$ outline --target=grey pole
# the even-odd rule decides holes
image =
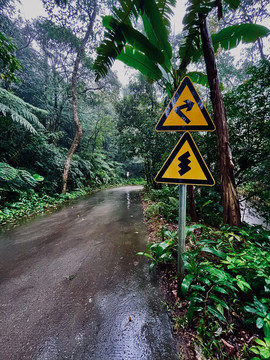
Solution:
[[[181,286],[184,276],[184,265],[182,257],[182,255],[185,251],[185,247],[186,227],[186,197],[187,185],[179,185],[179,211],[178,232],[178,240],[177,271],[177,293],[179,298],[181,294]]]

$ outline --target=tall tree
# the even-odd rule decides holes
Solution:
[[[75,151],[79,144],[80,139],[82,135],[82,127],[79,119],[78,112],[77,87],[77,79],[79,66],[87,43],[89,39],[92,32],[97,11],[97,2],[93,0],[93,7],[88,14],[89,18],[89,21],[85,35],[81,43],[77,53],[72,74],[72,79],[71,83],[72,87],[72,100],[73,116],[76,128],[76,133],[72,144],[69,150],[64,169],[63,176],[63,186],[62,193],[64,194],[66,193],[67,185],[68,174],[72,157]]]
[[[73,155],[79,144],[82,134],[82,128],[78,113],[78,96],[77,91],[78,73],[80,64],[85,51],[88,40],[93,34],[93,30],[98,9],[98,0],[91,0],[86,2],[82,1],[76,3],[76,7],[71,3],[67,4],[67,12],[63,11],[66,5],[60,2],[61,10],[56,17],[57,20],[65,24],[65,26],[72,26],[69,24],[77,20],[77,27],[73,29],[76,35],[81,36],[81,41],[76,54],[71,77],[72,101],[73,118],[76,130],[73,141],[69,149],[63,172],[63,184],[62,193],[65,194],[67,189],[67,183],[70,166]],[[53,14],[54,5],[50,2],[44,1],[48,12]],[[84,16],[84,22],[81,21]],[[69,18],[65,18],[65,16],[69,16]]]
[[[227,122],[224,104],[222,96],[214,53],[210,35],[207,24],[207,18],[200,14],[200,28],[205,62],[210,90],[210,95],[213,107],[214,119],[216,125],[217,137],[217,146],[219,163],[219,167],[221,178],[222,197],[223,215],[223,222],[231,225],[240,226],[241,222],[241,217],[239,203],[234,178],[234,165],[230,146]]]
[[[210,68],[215,62],[212,41],[216,50],[220,46],[224,48],[234,47],[242,40],[248,42],[255,41],[258,37],[267,35],[269,30],[254,24],[247,24],[235,25],[222,30],[214,36],[213,41],[206,30],[207,16],[217,6],[221,15],[221,1],[214,2],[191,0],[184,20],[186,35],[185,40],[179,51],[181,62],[179,68],[172,68],[171,63],[172,54],[170,44],[168,44],[168,15],[171,11],[169,4],[174,6],[174,1],[162,1],[147,0],[143,2],[124,0],[120,2],[123,7],[115,11],[112,17],[105,17],[103,23],[106,28],[105,39],[98,49],[98,57],[95,64],[97,78],[106,75],[108,69],[116,58],[139,70],[152,80],[162,79],[166,86],[167,90],[171,96],[181,79],[187,73],[187,67],[191,61],[197,61],[202,54],[212,65],[207,64],[207,75],[210,88],[212,102],[215,113],[214,117],[217,124],[218,148],[221,177],[223,210],[224,214],[224,222],[234,225],[240,225],[240,211],[233,176],[233,164],[229,146],[227,124],[218,79],[216,68],[210,73]],[[142,17],[146,36],[134,29],[130,20],[132,14],[137,20],[140,15]],[[205,84],[205,77],[197,73],[190,73],[191,79]],[[226,0],[233,9],[239,5],[239,0]],[[163,71],[157,66],[162,66]],[[212,47],[212,53],[208,52]],[[222,170],[226,166],[226,171]]]

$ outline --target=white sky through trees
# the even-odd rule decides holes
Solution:
[[[41,0],[20,0],[22,4],[18,4],[18,9],[20,10],[21,16],[27,20],[31,20],[40,16],[47,16],[45,11]],[[172,31],[176,34],[181,32],[183,27],[182,22],[185,12],[185,6],[186,0],[177,0],[177,4],[175,8],[175,14],[173,18],[172,25]],[[127,85],[130,82],[129,75],[136,72],[135,70],[132,70],[121,62],[116,60],[114,66],[113,64],[112,70],[117,72],[118,77],[120,81],[123,85]]]
[[[46,13],[43,7],[41,0],[20,0],[21,4],[18,4],[17,7],[20,12],[22,17],[28,20],[36,18],[39,16],[46,16]],[[175,15],[172,20],[172,30],[175,35],[181,32],[183,27],[182,22],[183,18],[185,14],[185,7],[186,0],[177,0],[175,9],[174,10]],[[123,85],[127,85],[130,80],[130,74],[137,72],[131,69],[123,64],[121,61],[116,60],[112,68],[112,70],[117,72],[118,77],[120,81]],[[238,47],[231,51],[232,55],[236,58],[240,56],[240,52],[242,47]],[[264,21],[263,25],[270,28],[270,20],[269,18]],[[265,44],[269,51],[270,44],[270,40],[265,40]]]

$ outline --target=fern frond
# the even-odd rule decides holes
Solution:
[[[31,187],[35,187],[38,183],[29,172],[25,170],[19,169],[18,171],[20,179],[24,182],[31,186]]]
[[[25,130],[29,131],[34,134],[37,133],[36,129],[44,129],[43,125],[40,122],[38,118],[32,111],[38,112],[38,109],[24,102],[23,100],[7,91],[4,89],[0,88],[0,111],[5,117],[9,117],[11,119],[15,122],[21,125]],[[45,114],[41,109],[40,110],[41,113]]]
[[[18,170],[17,170],[9,165],[9,164],[2,162],[0,162],[0,181],[10,181],[14,179],[18,176]]]

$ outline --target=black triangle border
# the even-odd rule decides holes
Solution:
[[[173,96],[171,100],[157,124],[155,128],[156,132],[180,131],[215,131],[215,125],[212,120],[192,82],[188,76],[186,76],[181,83]],[[186,86],[188,87],[201,111],[208,125],[209,126],[201,125],[184,125],[178,126],[180,125],[170,126],[163,126],[166,120],[180,96]]]
[[[191,135],[186,131],[182,136],[169,156],[158,173],[155,178],[155,182],[160,183],[178,184],[195,185],[200,185],[211,186],[215,185],[215,181],[201,155],[199,150],[196,145]],[[199,164],[207,179],[206,180],[182,179],[163,178],[164,173],[165,173],[177,155],[179,151],[187,140]]]

